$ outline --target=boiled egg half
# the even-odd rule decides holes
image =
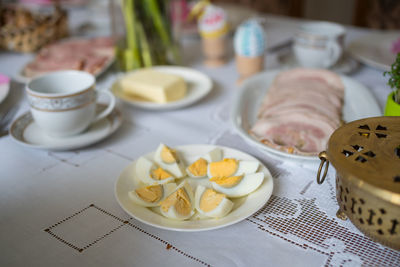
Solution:
[[[138,179],[145,184],[151,185],[158,184],[163,184],[167,183],[172,182],[176,179],[175,178],[172,174],[160,167],[159,167],[151,161],[144,157],[140,157],[136,162],[135,168],[135,172]]]
[[[260,186],[264,179],[264,173],[260,172],[256,173],[260,165],[258,161],[253,161],[237,160],[233,158],[226,158],[221,161],[209,163],[208,172],[209,180],[212,184],[212,187],[219,192],[231,197],[239,197],[244,196],[254,191]]]
[[[241,197],[246,195],[256,190],[262,183],[264,179],[264,172],[259,172],[257,173],[243,174],[243,175],[224,177],[214,177],[209,180],[211,182],[214,189],[230,197]]]
[[[222,150],[219,148],[215,148],[203,156],[198,159],[186,168],[186,172],[190,177],[197,178],[202,178],[207,176],[207,172],[208,164],[212,162],[219,161],[222,159]]]
[[[258,170],[259,166],[259,161],[253,161],[239,160],[232,158],[225,158],[221,161],[211,162],[208,166],[208,170],[207,170],[209,178],[218,177],[223,177],[238,176],[246,174],[254,173]]]
[[[184,220],[190,218],[194,213],[194,200],[193,191],[191,187],[187,181],[184,181],[170,194],[162,201],[160,203],[160,211],[162,215],[168,218],[179,220]]]
[[[154,158],[155,162],[163,169],[167,171],[177,178],[181,178],[185,176],[186,175],[185,170],[185,168],[182,161],[181,160],[177,151],[163,144],[160,144],[157,149],[155,153]]]
[[[146,207],[154,207],[159,205],[159,202],[163,200],[177,187],[175,183],[166,183],[168,184],[147,185],[139,187],[132,191],[128,193],[130,199],[137,204]]]
[[[199,213],[208,217],[218,218],[223,217],[229,213],[232,209],[234,205],[232,201],[227,198],[226,195],[217,192],[211,188],[207,188],[199,184],[196,189],[195,196],[195,205],[196,209]]]

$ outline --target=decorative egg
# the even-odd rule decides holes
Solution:
[[[202,15],[199,17],[198,22],[199,31],[202,36],[206,38],[216,38],[221,36],[227,33],[229,29],[227,21],[227,16],[225,11],[221,8],[211,4],[208,4],[204,9]]]
[[[262,56],[264,53],[266,45],[266,36],[263,28],[257,20],[253,19],[244,22],[239,26],[235,33],[234,38],[234,47],[236,54],[246,57],[255,57]]]

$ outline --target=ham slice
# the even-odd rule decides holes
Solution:
[[[268,144],[282,150],[306,154],[312,154],[324,150],[327,142],[331,134],[335,129],[333,125],[322,118],[317,114],[294,113],[284,114],[284,115],[261,119],[256,122],[252,129],[253,134],[264,143]]]
[[[326,148],[327,141],[335,129],[341,125],[341,112],[343,103],[344,91],[344,86],[339,76],[332,72],[325,70],[299,68],[283,72],[276,76],[267,93],[259,110],[258,119],[249,132],[263,143],[276,149],[282,150],[291,153],[306,155],[315,155]]]
[[[48,72],[60,70],[81,70],[86,71],[95,75],[99,73],[114,57],[114,42],[112,38],[106,37],[96,37],[98,38],[86,39],[73,39],[68,41],[64,41],[48,45],[40,50],[34,60],[26,65],[23,70],[23,74],[28,77],[33,77]]]

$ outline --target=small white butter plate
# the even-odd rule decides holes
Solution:
[[[106,118],[97,122],[90,126],[87,130],[80,134],[72,136],[60,138],[52,137],[45,134],[34,121],[30,112],[25,113],[15,120],[10,127],[10,136],[19,144],[32,148],[57,151],[67,150],[71,150],[91,145],[107,137],[116,131],[122,123],[122,114],[119,109],[115,108]],[[97,104],[98,112],[106,107],[104,104]]]
[[[169,73],[181,76],[185,81],[187,83],[188,89],[187,93],[185,97],[179,100],[167,103],[157,103],[148,101],[140,98],[133,95],[127,94],[123,91],[120,85],[120,79],[122,76],[113,84],[111,90],[116,97],[129,104],[133,106],[138,107],[143,109],[154,110],[164,110],[177,109],[185,107],[190,105],[202,99],[211,91],[213,87],[212,82],[210,78],[204,74],[196,70],[190,68],[175,66],[157,66],[150,69],[162,72]]]
[[[234,203],[232,211],[225,216],[220,218],[205,218],[196,213],[189,220],[180,221],[167,218],[163,216],[155,210],[135,204],[130,198],[128,194],[139,183],[138,178],[134,175],[137,161],[135,160],[124,169],[115,184],[115,196],[120,206],[132,217],[144,223],[158,228],[175,231],[190,232],[210,230],[225,227],[240,222],[253,214],[263,207],[271,197],[273,190],[273,179],[268,169],[260,161],[260,167],[258,171],[264,173],[264,181],[255,191],[246,196],[238,198],[230,198]],[[182,160],[186,163],[192,162],[202,155],[204,155],[217,147],[213,145],[185,145],[175,147],[182,157]],[[222,150],[223,158],[233,158],[241,160],[251,160],[258,161],[256,158],[244,152],[227,147],[218,146]],[[211,184],[207,178],[182,178],[187,180],[194,190],[197,185],[201,185],[211,187]],[[149,159],[154,158],[154,151],[143,156]],[[184,180],[177,180],[178,184]]]

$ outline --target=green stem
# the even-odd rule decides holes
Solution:
[[[140,55],[139,48],[137,44],[136,36],[135,21],[136,21],[135,14],[135,5],[134,0],[124,0],[123,5],[123,11],[126,29],[126,37],[127,47],[129,51],[125,51],[124,56],[125,62],[125,66],[128,70],[140,67]]]
[[[152,62],[151,51],[146,35],[143,28],[142,24],[138,22],[138,34],[141,46],[141,53],[143,62],[145,67],[150,67],[152,66]]]
[[[147,10],[149,18],[151,18],[154,24],[155,28],[159,35],[163,45],[166,49],[171,51],[174,59],[176,62],[180,62],[180,58],[179,54],[178,49],[174,43],[167,28],[167,24],[164,20],[161,14],[160,8],[158,3],[157,0],[146,0],[145,2],[147,5]]]

